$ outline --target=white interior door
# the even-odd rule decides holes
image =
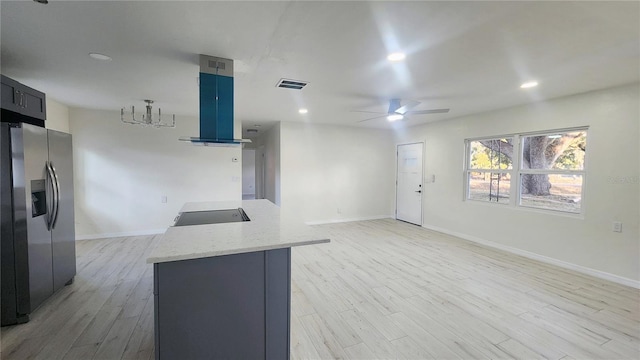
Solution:
[[[422,201],[423,179],[423,143],[414,143],[410,144],[397,145],[397,175],[396,198],[396,219],[404,221],[418,225],[422,225]]]

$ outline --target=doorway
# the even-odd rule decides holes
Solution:
[[[249,200],[256,199],[256,190],[255,192],[256,184],[256,149],[242,149],[242,200]]]
[[[422,226],[422,206],[423,184],[423,160],[424,142],[397,145],[397,166],[396,189],[396,219]]]
[[[265,164],[265,149],[264,145],[260,145],[255,151],[255,167],[254,171],[255,181],[255,199],[265,199],[265,173],[266,169]]]

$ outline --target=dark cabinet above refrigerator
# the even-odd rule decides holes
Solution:
[[[20,121],[29,123],[40,126],[44,126],[44,122],[46,119],[46,99],[45,94],[20,83],[1,74],[1,89],[0,93],[1,99],[1,106],[3,114],[7,111],[9,111],[20,116]],[[25,121],[28,119],[32,121]],[[3,118],[7,118],[5,115]]]

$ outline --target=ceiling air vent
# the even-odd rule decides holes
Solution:
[[[299,90],[303,89],[308,83],[308,82],[296,80],[286,79],[280,79],[276,86],[277,87],[281,88],[285,88]]]
[[[225,70],[226,67],[224,62],[220,61],[210,60],[208,62],[208,66],[213,69],[217,68],[220,70]]]

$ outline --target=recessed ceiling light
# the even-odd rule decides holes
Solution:
[[[304,108],[300,108],[302,109],[299,109],[299,113],[302,114],[306,114],[308,113],[308,109]]]
[[[90,53],[89,56],[94,59],[104,61],[108,61],[112,60],[112,58],[106,55],[98,53]]]
[[[405,53],[397,52],[388,55],[387,58],[390,61],[395,62],[404,60],[406,57]]]
[[[400,114],[391,114],[387,116],[387,120],[391,122],[401,120],[405,117],[404,116]]]
[[[255,124],[252,126],[257,127],[261,127],[261,125],[259,124]]]
[[[530,88],[538,86],[538,82],[536,81],[531,81],[529,82],[523,83],[520,87],[524,89],[525,88]]]

